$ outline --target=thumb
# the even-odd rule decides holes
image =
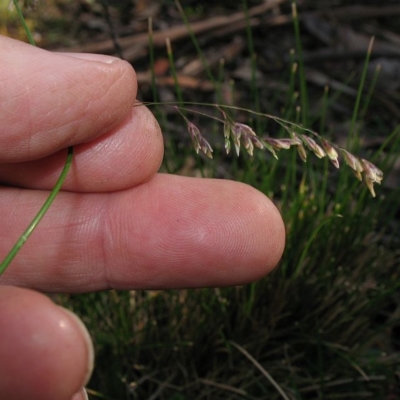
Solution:
[[[0,291],[0,391],[2,400],[18,400],[22,399],[39,400],[70,400],[74,398],[79,398],[77,394],[88,381],[93,367],[93,347],[87,330],[77,317],[70,312],[52,303],[49,298],[39,293],[26,289],[8,286],[1,286]]]

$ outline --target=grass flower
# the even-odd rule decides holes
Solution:
[[[250,126],[237,122],[233,122],[227,117],[226,113],[220,110],[224,117],[224,126],[225,148],[227,154],[229,154],[231,146],[230,142],[231,138],[234,144],[237,156],[239,156],[241,143],[242,142],[243,146],[250,155],[253,156],[254,146],[258,147],[260,149],[264,149],[265,147],[262,141],[258,138],[256,134]]]
[[[292,138],[298,141],[297,147],[297,151],[299,155],[303,162],[306,162],[307,160],[307,153],[304,146],[303,147],[303,142],[298,134],[291,130],[288,130]],[[287,130],[287,127],[286,128]]]
[[[179,109],[178,107],[175,107],[184,119],[187,125],[187,128],[193,144],[195,150],[198,155],[201,150],[208,158],[213,158],[212,154],[213,150],[211,146],[201,133],[198,127],[193,123],[186,118]]]
[[[346,150],[342,148],[340,150],[344,157],[344,159],[346,163],[354,172],[357,178],[361,181],[362,181],[362,177],[361,172],[363,171],[363,167],[360,160]]]
[[[364,176],[364,180],[373,197],[375,197],[375,193],[373,185],[374,183],[381,184],[381,182],[383,178],[383,172],[370,162],[364,159],[361,159],[361,163],[363,167]]]
[[[323,158],[327,156],[331,162],[336,168],[340,168],[339,155],[341,155],[347,165],[351,168],[355,175],[360,181],[364,181],[372,196],[375,197],[374,184],[381,184],[383,177],[383,172],[369,161],[358,157],[346,150],[337,146],[333,143],[322,137],[316,132],[272,115],[257,113],[251,110],[243,109],[231,106],[225,106],[214,104],[207,104],[205,105],[215,107],[223,114],[223,119],[204,113],[185,108],[185,111],[195,114],[199,114],[218,121],[223,125],[223,129],[225,142],[224,147],[228,155],[233,144],[237,156],[239,156],[241,145],[252,156],[256,147],[262,150],[267,149],[274,157],[278,159],[276,152],[282,150],[287,150],[295,146],[300,157],[305,163],[307,160],[307,150],[314,154],[317,158]],[[268,136],[259,137],[253,129],[248,125],[235,121],[229,117],[223,108],[243,111],[272,119],[286,130],[290,137],[286,138],[272,138]],[[213,150],[208,142],[203,136],[197,126],[192,123],[181,111],[178,106],[174,106],[186,122],[189,134],[192,140],[196,153],[202,152],[211,159]]]
[[[264,150],[264,146],[253,130],[247,125],[240,123],[235,122],[234,124],[226,123],[230,132],[230,135],[234,143],[237,155],[239,156],[241,141],[243,146],[252,157],[253,154],[254,146]]]
[[[213,150],[211,146],[203,136],[197,126],[185,118],[187,123],[187,127],[188,131],[193,143],[194,147],[195,150],[197,154],[201,151],[207,156],[212,159],[212,154]]]
[[[335,148],[334,147],[330,142],[325,139],[321,137],[320,139],[322,147],[323,147],[327,155],[331,161],[333,165],[337,168],[341,167],[340,166],[338,159],[339,155]]]
[[[317,144],[316,141],[309,137],[305,135],[300,135],[301,138],[305,144],[318,158],[322,158],[325,157],[326,154],[322,147]]]

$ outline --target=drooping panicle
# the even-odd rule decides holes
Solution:
[[[240,147],[243,146],[248,153],[253,157],[254,148],[266,149],[272,153],[275,158],[278,158],[276,152],[280,150],[285,150],[295,146],[300,157],[305,163],[307,160],[307,153],[306,149],[312,152],[319,158],[327,156],[331,162],[336,168],[340,168],[339,155],[343,156],[345,163],[351,168],[355,175],[361,182],[363,180],[374,198],[375,197],[374,184],[380,184],[383,178],[383,172],[373,164],[367,160],[355,156],[348,151],[335,145],[312,130],[304,128],[297,124],[290,123],[280,118],[272,116],[268,114],[262,114],[267,117],[273,119],[289,133],[290,137],[284,138],[275,138],[267,137],[259,138],[252,128],[246,124],[233,121],[221,107],[225,107],[216,105],[217,109],[223,114],[223,120],[213,117],[224,125],[224,131],[225,149],[228,155],[231,149],[231,143],[233,143],[237,157],[240,153]],[[187,119],[176,106],[177,111],[181,114],[187,124],[188,131],[193,143],[196,153],[202,152],[211,158],[213,150],[196,125]]]

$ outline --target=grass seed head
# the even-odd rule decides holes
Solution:
[[[361,181],[363,180],[374,198],[375,196],[374,183],[380,184],[383,178],[383,172],[373,164],[367,160],[359,158],[355,156],[346,150],[338,147],[327,140],[319,136],[317,133],[288,122],[282,125],[282,119],[265,114],[265,116],[273,119],[281,124],[289,134],[290,138],[277,138],[265,137],[261,140],[251,127],[245,124],[233,121],[221,108],[223,106],[216,106],[223,115],[223,120],[209,116],[224,124],[223,130],[225,142],[224,146],[227,154],[229,154],[231,147],[231,142],[233,142],[237,156],[239,156],[241,144],[250,155],[253,157],[254,147],[261,149],[266,149],[271,152],[274,157],[278,159],[275,151],[291,149],[290,148],[295,145],[301,159],[305,162],[307,161],[307,153],[306,148],[320,158],[327,156],[336,168],[340,168],[339,157],[339,152],[343,157],[345,162],[353,171],[356,177]],[[201,133],[198,127],[187,119],[177,107],[175,107],[185,120],[187,124],[188,131],[193,143],[196,153],[202,152],[211,159],[212,157],[213,149]],[[318,139],[321,145],[307,134],[308,132]],[[305,133],[297,133],[293,128],[300,130]]]

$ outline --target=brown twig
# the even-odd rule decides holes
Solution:
[[[177,78],[180,87],[190,89],[198,89],[206,92],[210,92],[215,89],[213,84],[209,81],[199,80],[194,77],[185,75],[178,75]],[[157,86],[169,86],[174,87],[175,83],[173,77],[169,76],[156,77],[156,82]],[[137,80],[139,84],[151,84],[151,76],[150,72],[136,72]]]
[[[246,20],[246,12],[239,12],[226,16],[220,16],[208,19],[208,20],[191,23],[191,28],[194,34],[198,34],[215,29],[233,25],[239,22]],[[153,45],[159,47],[165,46],[165,40],[168,36],[171,42],[188,37],[189,33],[185,25],[178,25],[162,31],[154,32],[153,37]],[[100,53],[112,53],[114,50],[114,44],[112,40],[107,40],[96,43],[90,43],[65,49],[59,49],[61,51]],[[119,44],[123,49],[138,45],[148,45],[148,32],[119,39]],[[287,1],[288,0],[271,0],[254,7],[248,10],[249,17],[260,15]]]
[[[322,11],[303,12],[298,15],[300,19],[317,16],[340,19],[341,21],[375,17],[393,16],[400,15],[400,6],[394,5],[383,7],[348,6]],[[193,33],[198,34],[237,25],[238,29],[243,27],[242,22],[246,20],[246,15],[243,11],[226,16],[220,16],[209,19],[205,21],[194,22],[190,25]],[[171,42],[185,38],[190,35],[185,25],[179,25],[166,30],[155,32],[153,36],[154,46],[159,47],[164,46],[166,37],[170,38]],[[114,52],[114,45],[112,40],[105,40],[97,43],[88,43],[83,45],[60,49],[60,51],[99,53],[110,54]],[[147,46],[148,42],[148,32],[120,38],[119,43],[122,49],[128,49],[132,47],[143,46]],[[275,15],[261,20],[253,21],[253,24],[262,24],[269,27],[280,26],[292,23],[292,15]],[[286,0],[272,0],[249,9],[248,12],[249,17],[253,17],[261,15],[277,6],[286,2]]]

